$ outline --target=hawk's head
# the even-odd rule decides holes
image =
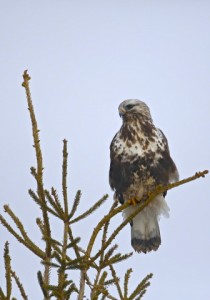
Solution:
[[[129,99],[125,100],[120,104],[118,109],[119,111],[120,116],[124,118],[123,119],[131,118],[135,115],[137,115],[145,117],[151,120],[152,122],[152,120],[149,108],[143,101],[136,99]]]

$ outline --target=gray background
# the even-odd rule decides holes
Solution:
[[[50,188],[53,184],[61,192],[62,139],[66,138],[69,142],[69,198],[73,199],[76,190],[80,188],[83,193],[81,205],[79,212],[84,211],[104,194],[108,192],[110,196],[106,206],[75,229],[76,233],[83,236],[84,246],[93,227],[112,203],[112,194],[108,182],[109,158],[109,143],[121,124],[117,109],[120,102],[127,98],[138,98],[145,101],[149,105],[155,124],[162,129],[168,138],[172,156],[176,163],[182,178],[189,177],[197,171],[209,168],[210,144],[209,140],[210,124],[209,120],[210,108],[209,94],[210,64],[209,56],[210,50],[209,30],[210,26],[210,1],[64,1],[6,1],[0,0],[0,92],[1,114],[0,190],[1,212],[3,203],[8,203],[23,220],[29,234],[40,244],[40,236],[35,224],[36,217],[40,215],[40,211],[32,202],[27,194],[27,189],[35,185],[29,169],[35,162],[31,130],[24,91],[21,86],[23,70],[28,69],[32,78],[31,89],[36,113],[39,124],[44,158],[46,187]],[[134,269],[131,285],[131,290],[147,273],[154,272],[154,277],[145,299],[184,300],[210,299],[209,282],[210,256],[210,239],[209,232],[210,224],[209,177],[201,179],[178,188],[168,193],[167,201],[171,209],[170,219],[161,219],[162,245],[157,252],[145,255],[135,253],[131,259],[118,267],[120,276],[129,266]],[[39,268],[39,261],[7,234],[5,229],[0,226],[0,263],[3,263],[2,257],[5,240],[9,239],[13,266],[23,281],[30,299],[34,300],[42,298],[36,279],[36,273]],[[120,249],[123,253],[132,251],[130,244],[130,228],[126,227],[117,239]],[[55,220],[53,227],[57,237],[61,232]],[[0,282],[4,283],[4,273],[1,267]],[[121,223],[122,217],[118,216],[115,221],[115,225]]]

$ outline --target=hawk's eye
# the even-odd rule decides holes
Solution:
[[[131,104],[127,104],[129,105],[126,105],[126,109],[130,110],[131,109],[136,105]]]

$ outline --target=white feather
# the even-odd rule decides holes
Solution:
[[[164,217],[169,217],[169,210],[170,210],[163,196],[159,195],[133,219],[133,223],[131,228],[132,238],[142,239],[146,239],[147,240],[155,237],[160,235],[158,223],[158,219],[159,220],[161,215],[166,216]],[[137,206],[130,206],[124,210],[123,215],[124,219],[125,219],[131,215],[137,209],[140,204]]]

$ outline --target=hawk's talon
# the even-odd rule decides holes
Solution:
[[[138,200],[135,198],[131,198],[133,199],[129,199],[128,202],[129,204],[135,206],[137,203],[138,205]]]

